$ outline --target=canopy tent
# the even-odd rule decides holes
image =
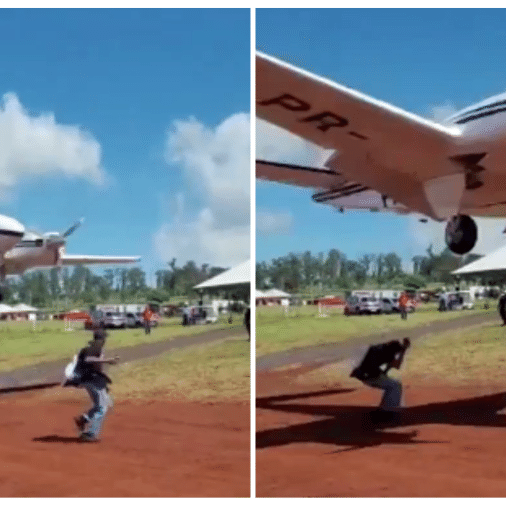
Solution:
[[[12,307],[13,312],[37,312],[40,310],[38,309],[23,303],[20,303]]]
[[[256,298],[288,298],[292,297],[292,295],[275,288],[271,288],[270,290],[264,291],[256,290],[255,295]]]
[[[266,305],[278,304],[287,305],[289,304],[289,299],[293,297],[292,295],[275,288],[272,288],[264,292],[256,289],[255,298],[257,305],[261,304]]]
[[[249,260],[241,264],[207,280],[194,287],[195,290],[201,290],[207,288],[217,288],[228,287],[236,285],[249,285],[251,277],[250,272],[250,260]]]
[[[233,294],[244,300],[249,300],[250,296],[250,285],[251,275],[250,268],[251,264],[249,259],[247,261],[234,267],[195,286],[194,285],[194,290],[201,292],[224,292],[228,295]]]
[[[506,246],[504,246],[491,253],[462,267],[451,272],[451,274],[455,276],[476,275],[491,277],[493,276],[501,279],[506,277]]]

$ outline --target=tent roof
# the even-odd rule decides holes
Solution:
[[[16,312],[32,311],[34,312],[39,310],[26,304],[22,303],[21,303],[12,307],[12,310]]]
[[[462,267],[451,272],[451,274],[456,275],[465,274],[482,273],[494,271],[506,271],[506,245],[489,254]]]
[[[273,288],[263,292],[259,290],[256,290],[255,295],[256,298],[287,298],[291,297],[291,295],[278,289]]]
[[[250,274],[250,260],[247,261],[199,284],[193,287],[194,289],[211,288],[215,288],[223,286],[250,284],[251,275]]]
[[[274,288],[273,288],[271,289],[270,289],[265,292],[265,296],[270,297],[291,297],[291,295],[278,289]]]
[[[8,313],[13,312],[13,308],[10,306],[6,304],[0,304],[0,313]]]

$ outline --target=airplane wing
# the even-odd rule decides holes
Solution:
[[[139,261],[141,257],[117,257],[109,256],[87,255],[73,255],[63,254],[60,258],[61,263],[65,266],[69,265],[90,264],[106,264],[129,263],[134,263]]]
[[[311,196],[315,202],[329,204],[341,210],[348,209],[365,209],[373,211],[392,211],[402,215],[410,212],[407,207],[380,193],[354,181],[346,180],[342,174],[333,169],[300,166],[296,165],[256,160],[256,178],[291,184],[302,187],[317,188],[322,189]]]
[[[313,186],[310,181],[316,182],[315,187],[324,191],[337,190],[346,193],[350,185],[360,185],[352,188],[355,202],[360,194],[367,202],[373,197],[382,204],[386,198],[403,205],[398,207],[408,209],[442,220],[457,207],[464,190],[463,167],[450,158],[455,152],[460,133],[459,127],[439,125],[386,103],[375,99],[261,53],[256,54],[256,115],[326,149],[336,150],[336,154],[326,162],[325,167],[310,175],[308,171],[276,167],[267,161],[256,165],[258,177],[305,186]]]

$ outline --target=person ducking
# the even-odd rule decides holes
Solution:
[[[366,353],[359,366],[354,369],[350,376],[359,380],[368,386],[375,388],[382,389],[384,392],[378,409],[371,413],[371,421],[377,423],[394,421],[398,417],[398,413],[402,400],[402,385],[401,381],[388,376],[388,371],[393,368],[400,369],[405,354],[411,343],[409,338],[404,338],[402,343],[396,340],[371,346]]]

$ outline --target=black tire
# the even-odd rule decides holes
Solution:
[[[459,215],[452,218],[447,224],[445,232],[445,240],[448,247],[453,253],[461,255],[465,254],[471,251],[475,245],[478,237],[477,227],[475,221],[470,217],[466,215]]]

